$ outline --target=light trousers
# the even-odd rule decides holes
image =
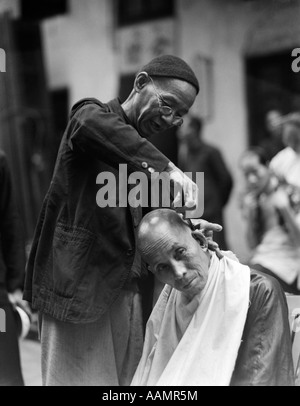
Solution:
[[[40,314],[40,332],[42,351],[42,377],[44,386],[129,386],[142,354],[143,340],[142,307],[140,294],[124,290],[108,312],[103,315],[97,322],[85,324],[73,324],[58,321],[44,314]]]

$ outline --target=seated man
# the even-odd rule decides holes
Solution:
[[[158,280],[166,284],[154,308],[147,325],[143,354],[131,385],[136,386],[244,386],[248,385],[273,386],[294,386],[294,377],[290,333],[286,300],[279,283],[273,278],[251,270],[246,266],[241,264],[234,258],[224,257],[219,259],[217,255],[208,250],[206,238],[198,231],[192,231],[180,215],[169,209],[160,209],[150,213],[142,220],[138,232],[138,247],[143,257]]]

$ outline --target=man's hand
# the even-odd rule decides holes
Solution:
[[[272,196],[271,200],[274,206],[279,210],[283,210],[288,209],[290,208],[290,204],[288,196],[286,192],[286,191],[281,188],[279,188]]]
[[[8,297],[11,304],[15,306],[19,303],[22,302],[22,292],[21,290],[17,290],[11,293],[8,293]]]
[[[199,230],[199,232],[203,234],[206,238],[208,243],[208,248],[212,251],[216,252],[217,255],[219,259],[222,259],[224,256],[218,245],[213,239],[213,233],[215,232],[219,232],[223,229],[221,225],[213,223],[209,223],[208,221],[201,219],[191,219],[191,221],[194,227]]]
[[[13,306],[14,307],[18,306],[22,308],[28,315],[30,318],[32,313],[31,310],[31,309],[27,301],[24,301],[22,297],[23,297],[23,295],[22,291],[18,289],[18,290],[15,291],[11,293],[8,293],[8,297],[10,302]]]
[[[173,207],[178,213],[182,213],[188,210],[192,210],[196,208],[197,204],[197,197],[199,192],[198,187],[193,181],[172,163],[170,161],[167,171],[168,175],[173,186],[176,194],[174,196]],[[182,191],[183,193],[183,203],[182,200]]]

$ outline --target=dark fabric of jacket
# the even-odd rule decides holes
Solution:
[[[233,186],[233,178],[227,166],[219,149],[202,141],[201,144],[197,150],[189,151],[187,157],[186,161],[182,166],[184,171],[193,173],[200,172],[204,172],[205,176],[204,183],[205,181],[205,194],[204,198],[205,206],[203,218],[209,221],[213,220],[220,215],[219,214],[228,202]]]
[[[145,173],[149,179],[153,171],[163,172],[170,161],[131,126],[118,100],[104,104],[95,99],[83,99],[73,107],[70,120],[62,140],[51,184],[44,201],[36,229],[27,267],[24,298],[32,303],[33,308],[45,313],[59,320],[77,323],[97,321],[117,297],[121,289],[127,286],[134,275],[138,277],[140,270],[135,257],[135,240],[134,231],[140,220],[141,214],[139,210],[128,207],[112,207],[100,208],[95,200],[101,186],[95,183],[99,173],[108,172],[114,174],[117,180],[116,187],[117,193],[119,178],[119,164],[127,164],[128,175],[137,171]]]
[[[250,298],[250,303],[242,340],[234,372],[230,386],[295,386],[294,369],[292,354],[291,337],[287,304],[285,295],[278,281],[269,275],[265,275],[253,269],[251,273]]]
[[[0,150],[0,304],[8,303],[7,293],[11,293],[18,289],[22,290],[24,281],[25,271],[25,251],[24,236],[19,215],[16,204],[16,200],[15,191],[13,187],[10,171],[5,153]]]
[[[229,200],[233,185],[233,179],[229,170],[219,149],[202,141],[201,144],[197,150],[189,151],[185,162],[181,164],[181,169],[185,172],[191,172],[194,174],[198,172],[204,172],[204,209],[203,218],[210,222],[220,224],[224,227],[223,210]],[[214,238],[221,248],[223,250],[227,250],[226,234],[224,230],[221,231],[223,232],[215,233]]]

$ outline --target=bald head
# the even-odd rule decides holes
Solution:
[[[144,217],[138,230],[138,248],[143,258],[148,264],[151,270],[161,282],[169,285],[182,292],[188,297],[192,297],[203,289],[207,281],[210,259],[206,238],[200,231],[192,231],[183,218],[174,211],[167,209],[160,209],[150,213]]]
[[[169,240],[173,236],[177,236],[183,233],[191,233],[189,226],[184,221],[181,216],[176,213],[175,211],[167,209],[160,209],[151,212],[144,217],[138,229],[138,248],[145,260],[150,259],[153,252],[157,250],[164,241]]]

